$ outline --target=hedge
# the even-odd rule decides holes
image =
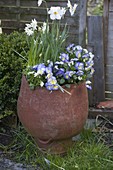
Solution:
[[[6,116],[11,114],[16,113],[16,108],[20,85],[22,73],[22,71],[25,66],[25,62],[18,54],[14,52],[14,50],[21,54],[21,55],[25,55],[25,51],[27,51],[28,47],[27,48],[26,36],[24,33],[14,32],[9,35],[3,34],[0,35],[0,119]]]

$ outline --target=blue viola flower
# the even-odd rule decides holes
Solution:
[[[86,62],[85,69],[86,71],[91,69],[93,67],[94,63],[94,61],[92,60],[90,60]]]
[[[85,75],[83,74],[85,73],[81,70],[80,70],[75,73],[79,76]]]
[[[57,83],[56,77],[52,76],[49,78],[48,79],[48,83],[50,83],[52,85],[58,84]]]
[[[92,67],[90,71],[90,75],[93,75],[95,71],[93,67]]]
[[[45,84],[46,89],[49,90],[53,90],[53,85],[52,85],[47,82]]]
[[[59,88],[57,84],[55,85],[51,85],[51,84],[47,82],[45,85],[47,90],[53,91],[51,90],[58,90],[58,88]]]
[[[37,70],[37,74],[39,75],[43,75],[45,72],[46,67],[44,67],[46,66],[42,63],[38,65]]]
[[[64,68],[60,68],[56,73],[56,76],[60,76],[64,75],[64,71],[65,72]]]
[[[82,57],[82,51],[80,50],[78,51],[76,51],[75,54],[78,59]]]
[[[38,65],[36,65],[32,67],[32,70],[37,71],[38,67]]]
[[[91,81],[87,80],[86,82],[86,86],[90,91],[92,89],[91,85]]]
[[[57,90],[58,88],[58,84],[56,78],[53,76],[52,76],[49,78],[48,79],[45,85],[48,90]]]
[[[70,80],[70,76],[71,78],[74,73],[75,75],[75,71],[68,71],[64,74],[64,78],[68,80],[69,78]]]
[[[58,57],[62,60],[60,61],[67,62],[69,61],[69,55],[65,53],[63,53]]]
[[[73,52],[75,49],[75,44],[71,44],[66,48],[67,52],[72,53],[73,53]]]
[[[86,54],[82,55],[82,58],[88,59],[90,57],[89,54]]]
[[[82,51],[83,48],[79,45],[78,45],[74,47],[76,48],[74,49],[81,51]]]
[[[49,67],[49,66],[45,68],[45,72],[48,74],[51,74],[52,72],[52,67]]]
[[[84,63],[80,62],[77,62],[75,65],[76,70],[84,70]]]

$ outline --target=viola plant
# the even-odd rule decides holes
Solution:
[[[60,20],[64,18],[67,11],[68,9],[71,15],[71,17],[75,13],[77,6],[77,4],[72,5],[70,1],[68,0],[67,2],[67,6],[65,7],[53,6],[49,9],[48,7],[47,10],[47,14],[52,22],[51,26],[50,27],[50,22],[48,22],[48,20],[41,25],[43,26],[38,26],[36,19],[32,20],[31,24],[26,24],[25,31],[28,37],[29,50],[27,54],[27,58],[29,58],[24,60],[27,60],[27,66],[24,72],[25,75],[28,81],[31,88],[33,89],[38,86],[42,87],[46,87],[46,89],[51,91],[61,89],[63,92],[66,91],[63,87],[63,85],[70,86],[70,84],[77,84],[81,82],[86,81],[86,86],[91,89],[89,78],[93,75],[94,71],[93,64],[94,66],[94,60],[93,62],[94,55],[90,52],[78,45],[73,44],[69,44],[66,48],[65,43],[68,36],[67,26],[65,25],[62,31],[61,27]],[[41,0],[38,1],[38,6],[40,6],[43,2],[47,3],[45,1]]]

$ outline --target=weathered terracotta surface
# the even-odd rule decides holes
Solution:
[[[113,100],[109,101],[103,101],[99,103],[96,107],[102,109],[109,109],[113,110]]]
[[[51,92],[47,90],[44,88],[40,88],[40,87],[34,90],[30,90],[30,89],[25,77],[23,75],[21,86],[17,107],[18,113],[19,118],[22,123],[28,132],[34,137],[36,141],[39,145],[39,147],[46,148],[46,145],[53,142],[54,143],[58,143],[52,141],[64,141],[69,139],[73,136],[77,135],[82,129],[86,121],[88,113],[88,101],[87,90],[85,86],[85,83],[83,83],[78,86],[72,85],[70,89],[66,89],[71,93],[71,95],[64,93],[59,90]],[[69,142],[63,142],[67,144]]]

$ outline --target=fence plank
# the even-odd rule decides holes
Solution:
[[[92,82],[93,80],[93,87],[92,92],[89,92],[89,97],[90,105],[95,104],[105,99],[105,87],[104,70],[104,65],[103,48],[103,22],[102,17],[98,16],[92,16],[88,17],[88,46],[91,46],[93,48],[93,52],[95,56],[94,59],[94,64],[95,72]]]

